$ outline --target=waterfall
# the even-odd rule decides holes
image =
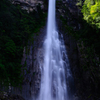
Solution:
[[[55,18],[55,2],[57,1],[53,0],[49,0],[48,16],[47,29],[47,33],[46,37],[44,41],[44,55],[43,64],[40,64],[41,72],[41,78],[40,91],[39,95],[38,100],[69,100],[68,97],[67,89],[68,89],[66,81],[69,77],[71,77],[69,66],[69,63],[68,58],[66,54],[66,50],[63,42],[63,38],[61,35],[62,39],[59,39],[59,37],[58,33],[56,29]],[[66,74],[67,72],[67,78],[65,78],[65,69],[67,69],[66,72],[67,70]]]

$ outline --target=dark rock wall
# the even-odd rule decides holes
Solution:
[[[25,78],[26,78],[25,83],[25,87],[30,86],[29,87],[27,92],[30,93],[29,97],[33,97],[38,95],[40,88],[41,74],[41,70],[39,64],[40,63],[43,61],[43,48],[42,48],[45,35],[45,27],[41,28],[41,29],[39,33],[36,33],[36,36],[34,36],[34,42],[32,46],[31,44],[30,48],[33,48],[32,52],[30,49],[30,54],[26,56],[29,56],[26,58],[31,57],[31,59],[27,59],[26,63],[27,61],[27,69],[29,69],[29,74],[26,74]],[[26,80],[29,80],[28,83]],[[27,86],[26,85],[27,83]]]
[[[34,100],[38,95],[40,89],[41,73],[41,69],[39,65],[41,62],[42,64],[43,58],[43,43],[46,32],[46,27],[42,27],[38,33],[34,33],[34,34],[33,38],[32,36],[28,43],[27,47],[25,47],[23,51],[23,56],[22,61],[21,63],[23,67],[22,68],[22,74],[24,74],[24,78],[22,86],[21,90],[20,88],[13,88],[12,86],[11,90],[11,94],[18,95],[22,96],[25,100]]]
[[[64,1],[66,0],[61,1],[59,0],[59,2],[57,2],[57,23],[59,31],[59,32],[63,33],[65,43],[69,58],[71,70],[74,78],[74,80],[76,91],[76,96],[78,96],[79,100],[99,100],[99,94],[100,85],[99,87],[100,80],[99,75],[99,67],[97,71],[90,58],[87,59],[86,56],[90,56],[85,51],[87,47],[84,47],[84,46],[81,39],[76,41],[75,38],[70,35],[69,36],[69,31],[66,30],[70,27],[73,28],[72,29],[77,31],[81,29],[82,25],[80,18],[82,21],[82,15],[80,11],[76,6],[77,0],[70,0]],[[93,53],[94,58],[97,62],[96,58],[97,58],[95,53]],[[63,20],[67,23],[63,23],[61,17],[63,17]],[[90,63],[89,64],[87,67],[86,63]],[[81,44],[81,47],[79,47],[79,44]],[[88,69],[86,69],[82,67],[86,67]]]
[[[75,39],[70,35],[69,36],[68,32],[65,31],[65,28],[60,17],[63,15],[63,18],[66,19],[67,19],[66,25],[67,23],[70,27],[71,26],[73,22],[73,29],[74,27],[78,29],[79,28],[78,23],[79,25],[78,21],[76,24],[76,20],[71,20],[73,16],[78,17],[73,14],[75,13],[70,12],[72,11],[69,10],[72,9],[74,10],[73,11],[74,12],[75,12],[77,16],[77,12],[78,14],[77,10],[77,7],[75,5],[76,4],[75,0],[72,2],[72,0],[63,1],[65,0],[63,0],[61,3],[63,4],[59,4],[58,2],[59,9],[57,6],[57,15],[56,13],[57,18],[57,22],[59,33],[63,34],[63,36],[67,52],[70,63],[70,67],[75,81],[77,80],[75,76],[78,76],[80,74],[79,71],[80,69],[78,68],[79,66],[78,52],[77,43]],[[74,5],[74,6],[70,7],[69,4]],[[75,9],[73,9],[73,8],[74,7]]]
[[[71,35],[70,36],[66,30],[66,26],[65,28],[64,25],[61,19],[61,16],[63,16],[63,18],[67,20],[66,24],[69,26],[70,26],[75,30],[79,30],[81,27],[82,26],[80,22],[78,21],[79,17],[83,17],[82,16],[79,9],[76,7],[77,0],[57,0],[56,12],[57,22],[57,26],[59,34],[63,34],[63,36],[67,52],[70,64],[70,68],[74,79],[74,85],[71,85],[71,90],[75,92],[74,93],[75,97],[74,100],[95,100],[92,98],[93,92],[94,94],[93,90],[96,91],[97,89],[96,84],[94,80],[91,76],[91,73],[88,71],[84,71],[81,66],[82,65],[84,64],[84,59],[81,58],[81,56],[80,49],[78,45],[78,41],[76,41]],[[46,31],[46,27],[42,27],[40,31],[41,32],[35,33],[34,37],[32,37],[32,40],[29,40],[28,46],[24,48],[23,54],[22,63],[24,70],[22,70],[22,73],[24,73],[24,80],[22,86],[22,90],[17,89],[13,88],[12,89],[13,94],[18,94],[20,95],[27,100],[32,99],[34,100],[35,97],[37,97],[40,89],[41,73],[42,66],[40,68],[40,63],[42,65],[43,59],[43,42],[45,37]],[[46,9],[45,11],[47,11],[47,5],[46,5],[44,9]],[[91,85],[89,84],[92,83]],[[97,100],[99,99],[94,99]]]
[[[40,32],[36,33],[34,36],[33,43],[29,40],[28,46],[24,48],[23,54],[22,65],[28,70],[23,70],[24,75],[24,79],[21,92],[19,89],[15,89],[14,91],[16,91],[15,94],[19,94],[27,100],[30,98],[31,99],[37,97],[40,89],[41,73],[41,69],[43,69],[39,67],[39,64],[42,64],[43,60],[43,42],[45,37],[46,31],[46,27],[42,27],[44,28],[41,28]],[[79,67],[78,54],[77,42],[69,35],[64,30],[63,24],[60,18],[61,14],[62,15],[66,18],[66,9],[67,7],[71,13],[71,16],[69,13],[69,22],[68,20],[69,25],[71,24],[75,25],[72,27],[78,28],[78,24],[80,23],[76,23],[75,19],[74,22],[70,20],[72,16],[77,17],[74,15],[77,15],[77,7],[73,6],[72,5],[75,5],[75,2],[70,1],[72,0],[66,1],[63,0],[62,4],[58,4],[60,3],[58,1],[56,17],[57,17],[57,26],[59,33],[59,34],[63,34],[65,44],[67,51],[68,56],[69,58],[70,66],[74,80],[74,84],[70,85],[71,92],[74,92],[74,96],[76,91],[77,94],[81,91],[81,84],[80,79],[81,81],[81,76]],[[66,8],[64,8],[61,6],[65,5]],[[67,6],[70,4],[71,6]],[[79,95],[75,96],[77,97]],[[45,9],[47,9],[46,7]],[[76,100],[78,99],[74,99]]]

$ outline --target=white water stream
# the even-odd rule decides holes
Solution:
[[[70,77],[71,76],[69,68],[69,63],[68,58],[66,54],[65,45],[64,47],[63,39],[59,40],[59,36],[57,30],[56,31],[55,16],[55,2],[57,1],[53,0],[49,0],[48,18],[47,31],[47,35],[44,42],[44,58],[43,67],[41,64],[40,68],[42,66],[41,82],[40,91],[39,95],[38,100],[69,100],[68,97],[66,81],[67,78]],[[66,70],[67,72],[67,77],[66,79],[65,77],[65,68],[68,70]]]

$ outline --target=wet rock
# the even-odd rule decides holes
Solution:
[[[97,71],[93,64],[90,57],[87,60],[87,56],[89,56],[85,51],[87,47],[84,46],[83,43],[80,42],[75,40],[67,31],[68,27],[72,27],[73,29],[73,30],[77,31],[77,30],[81,29],[82,25],[78,19],[83,17],[82,16],[80,11],[76,6],[76,4],[77,0],[62,0],[65,2],[61,2],[57,4],[60,6],[57,6],[57,23],[59,31],[59,33],[61,33],[63,34],[66,47],[68,56],[69,58],[71,70],[74,78],[74,80],[76,91],[77,96],[79,99],[80,100],[99,100],[100,96],[99,98],[100,91],[99,93],[100,87],[99,69],[99,67]],[[67,25],[69,26],[64,28],[63,24],[60,17],[58,16],[62,16],[66,23],[64,24]],[[94,57],[95,61],[97,61],[96,58],[97,58],[95,53],[92,53],[92,54]],[[80,48],[78,44],[81,44],[81,46]],[[87,63],[89,64],[88,66],[86,65]]]
[[[9,96],[6,100],[26,100],[24,98],[19,95],[13,95]]]
[[[40,5],[41,9],[44,9],[44,5],[42,0],[11,0],[12,4],[16,5],[20,5],[22,9],[27,10],[29,12],[35,10],[37,10],[36,6],[39,5]]]
[[[24,66],[22,67],[27,69],[28,70],[24,70],[24,78],[23,82],[22,89],[20,92],[19,89],[17,90],[15,94],[17,93],[18,94],[20,93],[22,97],[26,99],[27,100],[32,99],[32,98],[37,96],[39,92],[40,88],[41,74],[41,69],[39,64],[42,63],[43,63],[43,43],[46,32],[45,30],[46,28],[44,27],[42,28],[41,28],[40,32],[36,33],[33,38],[34,38],[33,40],[35,41],[31,42],[33,41],[29,41],[28,46],[24,48],[22,62],[20,63]],[[27,48],[30,51],[28,52],[27,53]],[[26,66],[25,64],[26,62]]]
[[[22,96],[18,95],[12,95],[6,92],[0,92],[0,100],[25,100]]]

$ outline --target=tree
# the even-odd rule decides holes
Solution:
[[[84,5],[83,3],[82,11],[84,20],[85,20],[92,25],[98,27],[96,28],[100,28],[100,1],[98,0],[85,0]]]

